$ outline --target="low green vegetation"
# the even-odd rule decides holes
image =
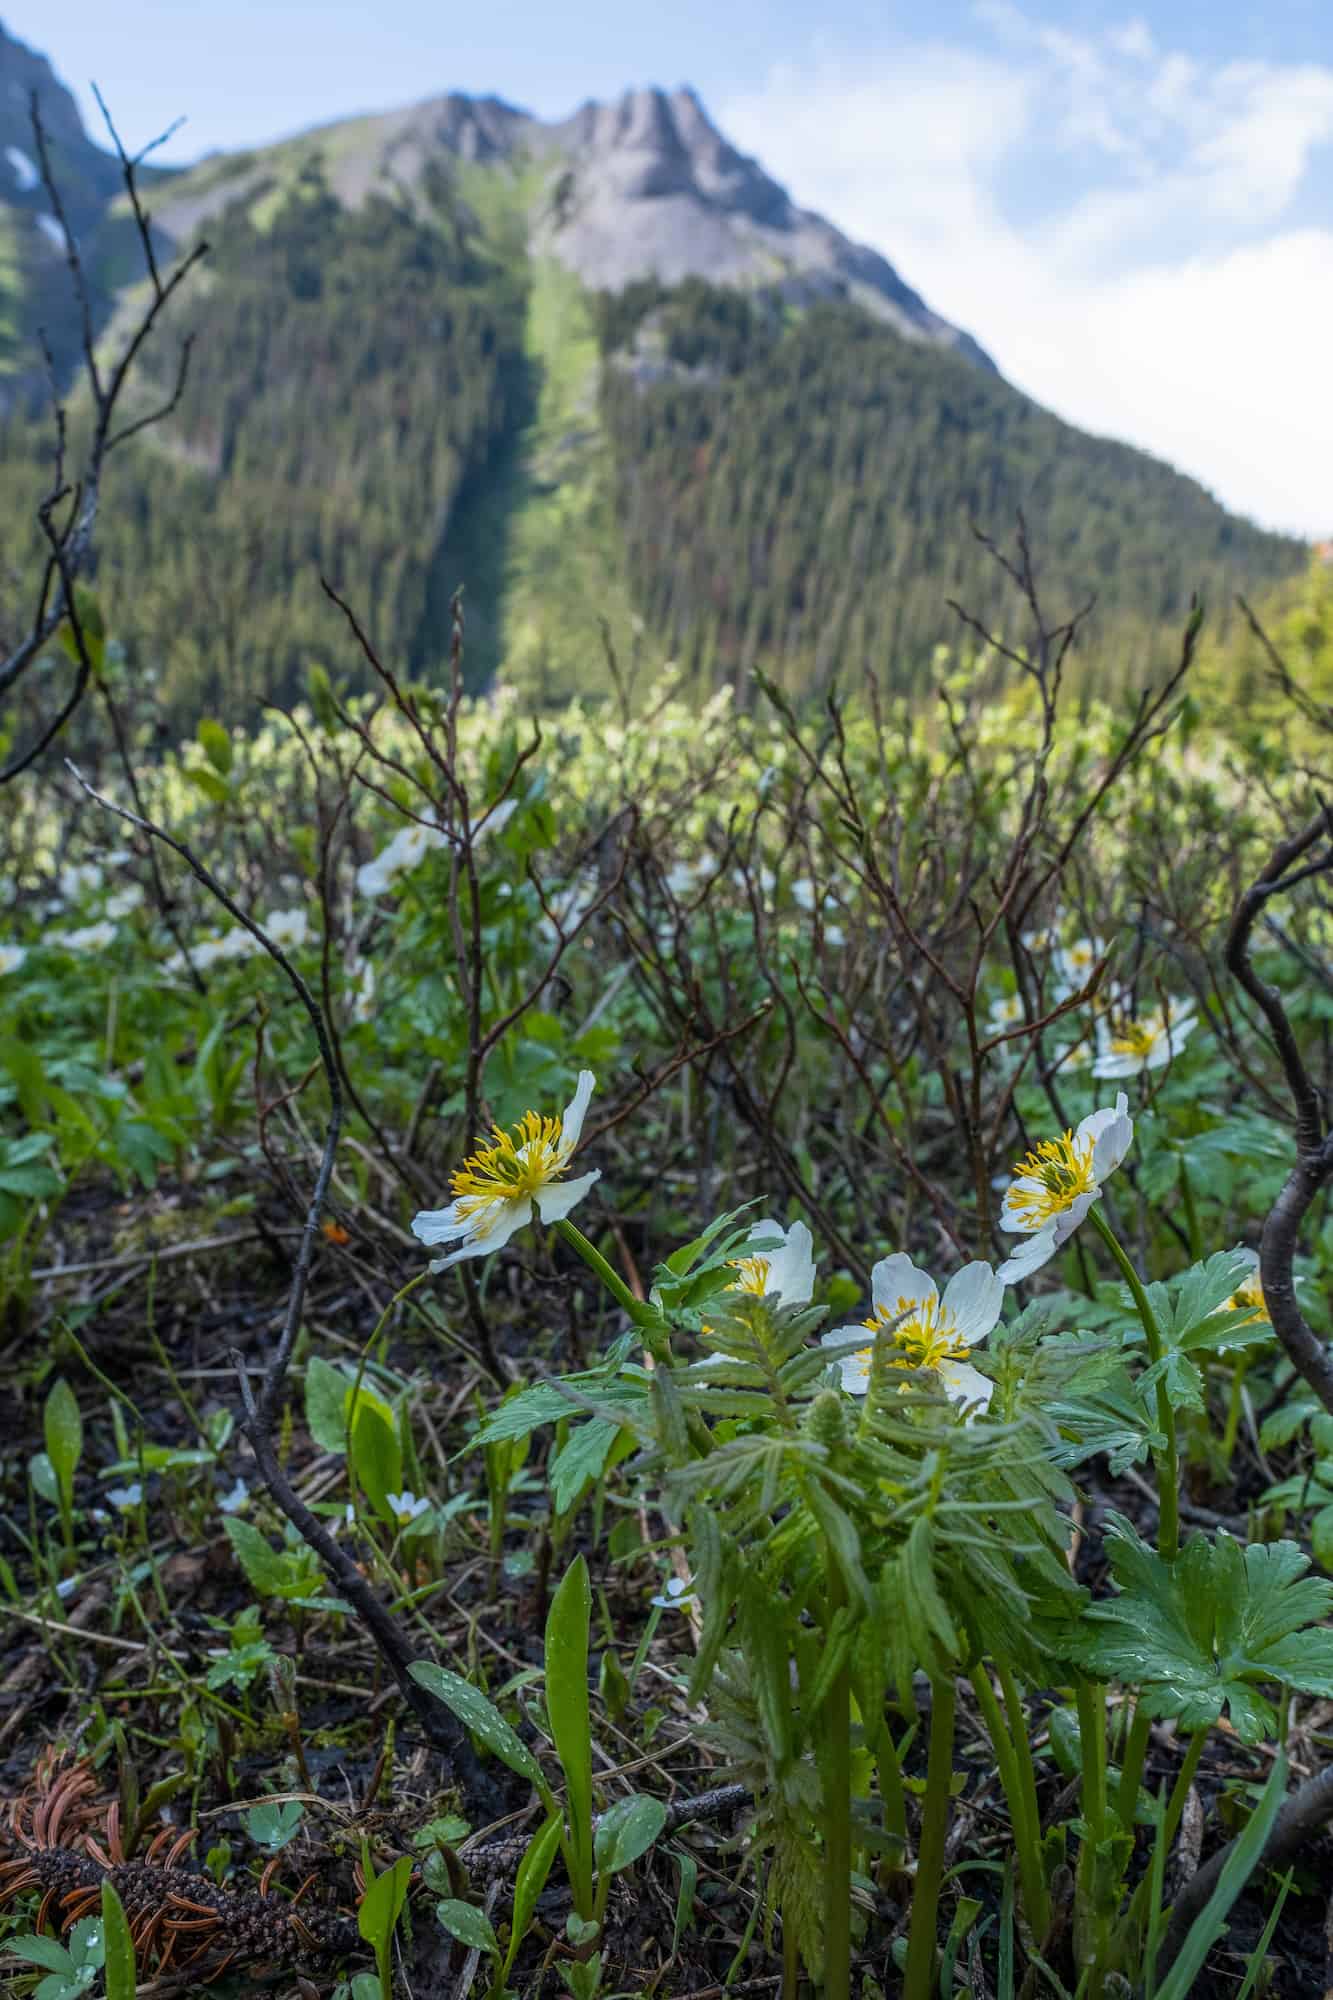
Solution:
[[[1299,1994],[1324,1953],[1323,1768],[1333,1677],[1333,1469],[1329,830],[1313,779],[1329,739],[1310,705],[1279,700],[1253,733],[1190,692],[1197,616],[1175,667],[1140,698],[1067,709],[1042,634],[1006,673],[987,655],[949,673],[932,708],[891,699],[803,710],[772,679],[700,702],[686,676],[533,717],[520,697],[382,672],[374,698],[318,668],[297,707],[246,732],[213,718],[170,751],[120,649],[100,650],[100,713],[79,769],[24,776],[0,832],[0,1362],[12,1395],[0,1453],[11,1837],[0,1857],[1,1948],[39,1993],[132,1992],[172,1970],[236,1995],[299,1973],[352,2000],[422,1991],[679,1995],[762,1982],[785,1998]],[[245,250],[301,269],[302,233],[346,226],[316,197]],[[586,379],[550,357],[531,437],[539,458]],[[574,309],[552,280],[530,325]]]

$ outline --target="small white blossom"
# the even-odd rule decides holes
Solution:
[[[754,1226],[738,1257],[730,1264],[739,1276],[726,1290],[764,1297],[780,1296],[785,1305],[808,1303],[812,1295],[815,1275],[811,1232],[805,1223],[797,1220],[786,1232],[776,1222],[762,1221]],[[766,1239],[777,1247],[754,1249]]]
[[[109,1489],[106,1496],[109,1503],[119,1511],[124,1512],[140,1506],[143,1498],[143,1489],[141,1483],[135,1482],[123,1488],[118,1487]]]
[[[143,889],[136,884],[131,884],[109,897],[105,905],[105,914],[107,918],[118,921],[128,915],[142,904],[144,899]]]
[[[989,1035],[1002,1034],[1024,1022],[1026,1018],[1024,1003],[1020,994],[998,997],[990,1007],[986,1021],[986,1030]]]
[[[104,950],[115,941],[115,925],[108,921],[103,920],[85,927],[64,933],[56,933],[49,935],[46,941],[50,946],[75,953],[91,952]]]
[[[386,1493],[385,1497],[386,1503],[400,1526],[408,1525],[429,1510],[431,1503],[427,1498],[415,1496],[409,1489],[405,1489],[400,1494]]]
[[[356,876],[356,888],[361,895],[372,897],[384,894],[404,875],[415,869],[428,853],[447,845],[447,837],[440,829],[412,821],[400,829],[374,859],[358,868]]]
[[[544,1223],[564,1219],[599,1177],[599,1169],[570,1182],[562,1178],[580,1138],[595,1080],[591,1071],[580,1071],[577,1090],[561,1118],[544,1118],[529,1110],[511,1135],[495,1126],[490,1145],[481,1145],[450,1178],[454,1200],[441,1211],[421,1211],[412,1219],[412,1231],[425,1245],[460,1244],[449,1255],[431,1263],[431,1271],[438,1272],[463,1259],[492,1254],[532,1220],[534,1208]]]
[[[280,949],[288,950],[296,948],[305,943],[309,932],[309,920],[307,911],[300,906],[290,909],[270,913],[262,926],[271,942]]]
[[[355,1023],[365,1023],[371,1019],[373,1011],[376,980],[375,968],[372,960],[363,957],[355,961],[350,970],[350,975],[355,981],[352,997],[351,1018]]]
[[[1100,1108],[1082,1120],[1076,1130],[1042,1142],[1016,1166],[999,1217],[1000,1227],[1029,1237],[1000,1269],[999,1276],[1006,1283],[1016,1283],[1043,1266],[1072,1235],[1100,1194],[1103,1183],[1124,1159],[1132,1142],[1133,1124],[1127,1114],[1127,1096],[1120,1091],[1113,1108]]]
[[[654,1595],[649,1602],[662,1609],[683,1610],[699,1604],[700,1600],[690,1581],[672,1577],[666,1582],[663,1593]]]
[[[1122,1017],[1098,1023],[1098,1054],[1092,1066],[1093,1075],[1100,1078],[1123,1078],[1163,1067],[1178,1054],[1197,1023],[1195,1002],[1160,1009],[1150,1016],[1135,1018]]]
[[[218,1499],[218,1505],[221,1511],[228,1514],[237,1513],[249,1500],[249,1489],[245,1480],[238,1476],[232,1488]]]
[[[837,1357],[843,1390],[857,1396],[868,1391],[874,1352],[874,1338],[887,1326],[894,1367],[934,1370],[953,1403],[988,1406],[994,1386],[966,1360],[971,1350],[985,1340],[999,1319],[1005,1287],[1003,1277],[984,1261],[971,1262],[950,1279],[941,1300],[935,1281],[901,1252],[877,1262],[872,1271],[872,1315],[858,1327],[845,1327],[821,1335],[821,1346],[841,1346],[864,1329],[872,1336],[870,1344]]]
[[[59,872],[58,885],[62,898],[75,901],[86,892],[92,892],[101,886],[103,876],[101,867],[95,863],[65,865]]]
[[[1057,984],[1055,990],[1057,999],[1063,999],[1083,988],[1106,952],[1105,941],[1096,937],[1085,937],[1074,941],[1069,947],[1056,950]]]
[[[20,969],[28,955],[25,947],[0,944],[0,978]]]

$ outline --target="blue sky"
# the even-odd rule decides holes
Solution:
[[[493,91],[548,117],[637,83],[694,83],[719,126],[809,205],[883,251],[929,303],[975,333],[1016,384],[1082,426],[1144,445],[1200,478],[1230,504],[1276,527],[1333,536],[1333,398],[1326,389],[1333,314],[1333,0],[926,0],[826,0],[816,17],[807,0],[675,0],[670,8],[625,7],[620,0],[515,0],[503,7],[387,0],[377,7],[318,0],[0,0],[4,28],[48,55],[96,125],[87,83],[97,80],[132,146],[183,113],[188,121],[165,156],[181,161],[450,89]]]

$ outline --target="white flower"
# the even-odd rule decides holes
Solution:
[[[305,943],[309,930],[308,912],[302,906],[286,910],[270,913],[262,926],[271,942],[281,949],[294,949]]]
[[[1162,1067],[1178,1053],[1197,1023],[1195,1002],[1188,1001],[1179,1006],[1168,1006],[1144,1018],[1118,1018],[1111,1022],[1100,1022],[1098,1029],[1098,1054],[1092,1066],[1093,1075],[1100,1078],[1121,1078]]]
[[[69,900],[77,900],[83,893],[93,891],[100,887],[103,879],[101,867],[95,863],[66,865],[59,870],[58,883],[61,896]]]
[[[1026,1017],[1024,1002],[1019,994],[997,998],[991,1006],[985,1023],[989,1035],[1002,1034],[1025,1021]]]
[[[807,878],[799,878],[791,882],[790,887],[792,898],[801,909],[807,912],[813,912],[816,906],[817,894],[813,883]]]
[[[115,941],[115,925],[104,920],[73,931],[48,935],[46,942],[53,947],[76,953],[104,950]]]
[[[218,1505],[221,1511],[229,1514],[238,1512],[249,1500],[249,1488],[244,1479],[238,1476],[232,1488],[218,1499]]]
[[[78,1577],[64,1579],[56,1585],[56,1593],[59,1599],[66,1601],[73,1596],[81,1586],[82,1579]]]
[[[0,945],[0,978],[16,971],[23,965],[27,956],[27,950],[21,946]]]
[[[664,878],[665,887],[672,896],[678,899],[691,893],[697,884],[699,871],[695,865],[687,861],[681,861],[674,864],[667,872]]]
[[[1086,1116],[1075,1130],[1042,1142],[1016,1166],[999,1217],[1000,1227],[1029,1237],[1000,1269],[999,1276],[1006,1283],[1016,1283],[1044,1265],[1069,1238],[1100,1195],[1102,1184],[1123,1160],[1133,1139],[1133,1124],[1127,1114],[1127,1095],[1119,1092],[1114,1108],[1101,1108]]]
[[[907,1369],[930,1369],[936,1372],[952,1402],[988,1406],[993,1385],[966,1361],[971,1349],[985,1340],[999,1319],[1005,1286],[1002,1275],[980,1260],[969,1264],[950,1278],[941,1300],[934,1280],[901,1252],[877,1262],[872,1271],[872,1316],[861,1324],[873,1337],[884,1327],[891,1327],[892,1365]],[[844,1391],[861,1396],[868,1391],[874,1348],[872,1344],[837,1357]],[[844,1327],[821,1336],[821,1346],[842,1345],[863,1329]]]
[[[786,1305],[808,1303],[812,1295],[815,1274],[811,1234],[806,1224],[797,1220],[786,1232],[778,1223],[764,1221],[755,1225],[738,1258],[730,1263],[740,1276],[726,1289],[763,1297],[779,1296]],[[750,1245],[777,1238],[779,1244],[774,1248],[755,1250]]]
[[[106,1496],[109,1503],[119,1511],[124,1512],[140,1506],[143,1498],[143,1488],[139,1482],[135,1482],[126,1487],[109,1489]]]
[[[354,1022],[363,1023],[372,1018],[376,979],[374,962],[367,958],[359,958],[349,970],[355,979],[350,1016]]]
[[[386,1503],[400,1526],[406,1526],[429,1510],[431,1502],[426,1498],[417,1498],[408,1488],[398,1494],[386,1492],[385,1497]]]
[[[459,1241],[461,1246],[429,1266],[436,1273],[463,1259],[493,1254],[532,1219],[534,1206],[543,1223],[564,1219],[600,1176],[598,1169],[571,1182],[562,1178],[579,1141],[595,1081],[591,1071],[581,1071],[576,1092],[561,1118],[544,1118],[529,1110],[511,1135],[494,1126],[491,1145],[481,1145],[450,1178],[454,1199],[445,1210],[420,1212],[412,1219],[412,1232],[428,1246]]]
[[[1249,1274],[1232,1294],[1228,1303],[1234,1310],[1247,1310],[1249,1317],[1243,1324],[1261,1321],[1271,1324],[1271,1317],[1259,1275],[1259,1257],[1253,1250],[1237,1251],[1237,1260],[1243,1263]]]
[[[257,940],[242,926],[237,925],[225,933],[202,939],[191,945],[190,955],[197,969],[206,969],[215,963],[248,957],[262,949]],[[179,971],[185,968],[183,954],[177,953],[164,963],[164,971]]]
[[[690,1582],[673,1576],[665,1584],[664,1592],[653,1596],[650,1601],[653,1605],[664,1609],[683,1610],[699,1604],[699,1599]]]
[[[493,834],[501,832],[520,805],[519,799],[504,799],[489,809],[484,816],[472,829],[472,839],[474,845]]]
[[[1055,954],[1057,976],[1056,997],[1062,999],[1080,990],[1085,986],[1095,967],[1105,955],[1106,945],[1102,939],[1095,937],[1076,939],[1068,948],[1058,949]]]
[[[439,829],[416,822],[410,822],[399,830],[374,859],[358,868],[356,876],[356,888],[364,896],[377,896],[386,892],[400,877],[416,868],[428,852],[447,845],[447,836]]]
[[[105,905],[105,915],[110,919],[118,921],[140,906],[144,899],[143,889],[135,884],[131,884],[108,899]]]

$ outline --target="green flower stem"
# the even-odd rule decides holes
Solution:
[[[850,1923],[851,1883],[851,1676],[849,1663],[844,1663],[833,1684],[823,1710],[825,1739],[824,1858],[825,1919],[823,2000],[849,2000],[851,1956]],[[846,1602],[845,1585],[832,1548],[826,1548],[827,1598],[830,1623]]]
[[[1186,1222],[1186,1227],[1191,1259],[1196,1262],[1202,1260],[1204,1253],[1202,1233],[1193,1187],[1186,1160],[1182,1155],[1179,1168],[1179,1183]]]
[[[932,1707],[926,1782],[903,1992],[903,2000],[934,2000],[938,1910],[951,1796],[956,1695],[952,1676],[932,1678]]]
[[[1122,1761],[1117,1801],[1118,1816],[1125,1831],[1133,1836],[1135,1824],[1135,1813],[1151,1726],[1151,1719],[1145,1712],[1141,1699],[1136,1704]]]
[[[909,1842],[906,1796],[901,1760],[887,1721],[882,1721],[876,1740],[876,1767],[883,1806],[886,1832],[900,1845],[896,1862],[900,1865],[905,1861]]]
[[[1042,1865],[1039,1841],[1039,1821],[1034,1816],[1035,1798],[1030,1800],[1013,1739],[992,1687],[988,1669],[978,1661],[970,1676],[994,1751],[997,1770],[1008,1804],[1026,1917],[1033,1935],[1040,1941],[1049,1933],[1051,1914],[1050,1899]],[[1022,1739],[1027,1744],[1025,1724]]]
[[[1227,1411],[1221,1447],[1225,1462],[1229,1463],[1237,1441],[1240,1423],[1244,1408],[1244,1382],[1254,1356],[1252,1349],[1239,1352],[1232,1370]]]
[[[1188,1794],[1210,1732],[1209,1728],[1202,1728],[1190,1737],[1185,1756],[1171,1793],[1163,1819],[1159,1837],[1168,1853],[1175,1838]],[[1153,1872],[1149,1870],[1143,1877],[1135,1891],[1123,1930],[1132,1933],[1141,1929],[1145,1921]]]
[[[1156,1387],[1157,1424],[1167,1440],[1165,1449],[1156,1456],[1159,1488],[1158,1552],[1165,1560],[1173,1560],[1179,1550],[1179,1458],[1175,1414],[1164,1380],[1159,1378]],[[1154,1365],[1163,1359],[1164,1347],[1160,1330],[1138,1273],[1096,1203],[1087,1213],[1112,1254],[1130,1290],[1143,1327],[1150,1360]]]
[[[554,1224],[557,1232],[594,1273],[643,1334],[647,1348],[655,1361],[669,1359],[666,1343],[666,1327],[661,1315],[654,1307],[635,1297],[625,1282],[591,1241],[569,1219],[561,1219]]]
[[[1085,1826],[1076,1871],[1076,1948],[1086,1980],[1080,1987],[1087,2000],[1101,2000],[1110,1928],[1099,1881],[1099,1855],[1107,1834],[1107,1761],[1104,1689],[1099,1685],[1079,1679],[1075,1691],[1079,1724],[1082,1774],[1082,1816]]]

